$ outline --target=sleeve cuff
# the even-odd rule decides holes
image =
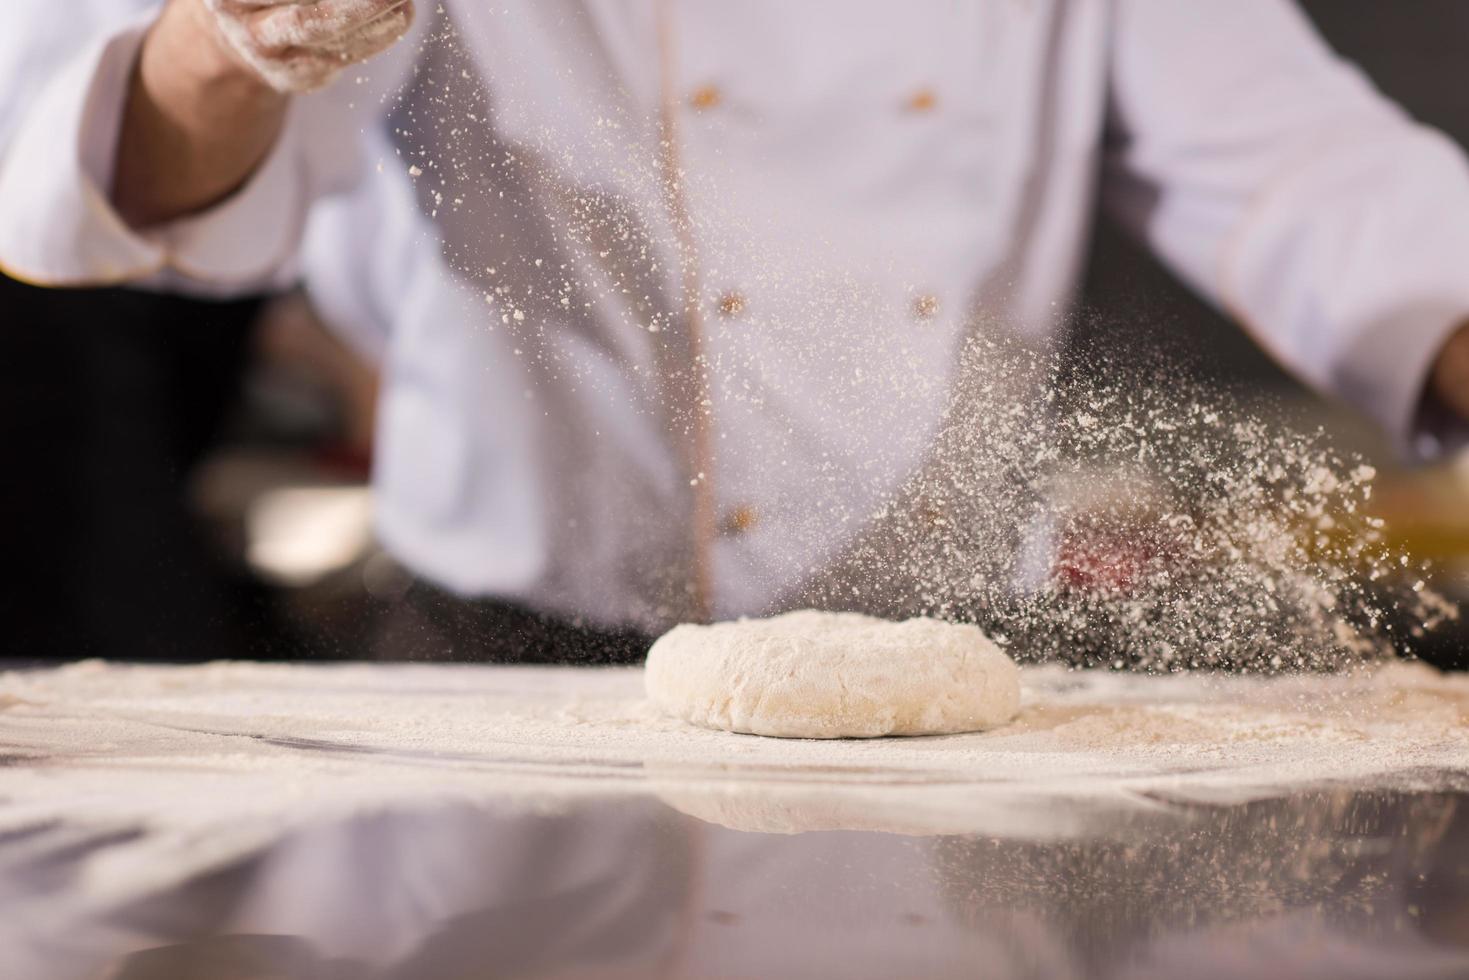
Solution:
[[[1337,363],[1333,387],[1343,398],[1365,409],[1390,437],[1398,451],[1407,458],[1432,459],[1456,450],[1465,443],[1465,424],[1425,409],[1424,397],[1434,361],[1442,347],[1459,327],[1469,322],[1469,305],[1455,305],[1438,308],[1421,308],[1359,334]]]
[[[131,74],[152,16],[94,45],[60,71],[21,124],[0,162],[0,269],[13,278],[43,286],[94,286],[168,278],[184,291],[224,296],[276,285],[299,244],[304,218],[305,179],[297,161],[295,111],[288,120],[279,143],[242,190],[208,211],[142,232],[129,228],[108,201],[112,164]]]

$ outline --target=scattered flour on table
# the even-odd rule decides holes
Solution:
[[[690,813],[765,813],[729,824],[750,829],[867,828],[915,833],[976,832],[1046,836],[1086,831],[1085,811],[1246,800],[1328,780],[1355,785],[1426,786],[1469,775],[1469,677],[1444,676],[1422,665],[1393,663],[1344,675],[1137,675],[1047,667],[1021,667],[1022,703],[1013,723],[983,734],[879,740],[786,740],[711,731],[667,717],[644,699],[642,670],[426,665],[299,666],[222,663],[191,667],[111,666],[92,661],[60,669],[0,674],[0,735],[10,759],[0,773],[0,832],[57,824],[99,832],[142,829],[135,842],[104,851],[89,872],[98,895],[161,884],[251,850],[291,826],[374,807],[423,805],[450,798],[554,809],[591,796],[652,794]]]

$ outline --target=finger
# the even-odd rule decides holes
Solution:
[[[353,29],[343,36],[323,44],[322,50],[336,54],[345,62],[355,62],[367,59],[388,48],[406,33],[412,23],[413,11],[411,0],[402,0],[401,5],[384,12],[368,23]]]
[[[320,0],[313,4],[281,4],[260,8],[252,16],[252,33],[257,44],[264,50],[284,50],[292,48],[313,48],[331,44],[394,8],[398,0]]]
[[[306,93],[326,87],[348,65],[371,57],[394,43],[410,26],[413,12],[411,3],[406,2],[341,40],[336,46],[311,48],[293,47],[261,60],[262,69],[268,76],[267,81],[279,91]]]
[[[206,6],[227,16],[246,16],[253,12],[257,12],[266,8],[286,6],[314,5],[319,0],[202,0]]]
[[[398,5],[384,11],[368,22],[354,27],[343,35],[323,43],[321,48],[349,55],[353,61],[375,54],[389,46],[404,34],[411,25],[413,13],[412,0],[398,0]],[[367,51],[366,55],[358,55],[358,51]]]
[[[301,50],[291,54],[273,57],[261,70],[267,81],[276,91],[298,94],[314,91],[328,85],[342,69],[343,64],[339,57]]]

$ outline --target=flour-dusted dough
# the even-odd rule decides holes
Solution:
[[[893,622],[858,614],[802,610],[767,619],[745,619],[706,626],[679,625],[659,639],[648,654],[645,680],[648,697],[664,711],[700,726],[750,734],[800,738],[834,738],[945,734],[983,730],[1008,722],[1019,705],[1019,673],[1015,663],[976,627],[922,618]]]

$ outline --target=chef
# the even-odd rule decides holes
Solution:
[[[1305,382],[1355,404],[1407,446],[1469,406],[1469,169],[1458,146],[1409,119],[1327,49],[1289,0],[935,0],[923,3],[506,0],[415,5],[401,0],[91,0],[78,11],[26,0],[8,30],[64,19],[84,42],[63,64],[28,65],[21,74],[33,96],[0,151],[0,267],[43,285],[121,283],[221,297],[306,280],[321,308],[385,365],[376,482],[379,534],[397,558],[432,586],[435,606],[491,627],[467,634],[484,656],[539,657],[562,642],[611,635],[634,657],[646,636],[676,621],[764,612],[786,603],[848,550],[928,459],[977,336],[1041,349],[1064,321],[1098,200]],[[505,634],[538,637],[505,649]]]

